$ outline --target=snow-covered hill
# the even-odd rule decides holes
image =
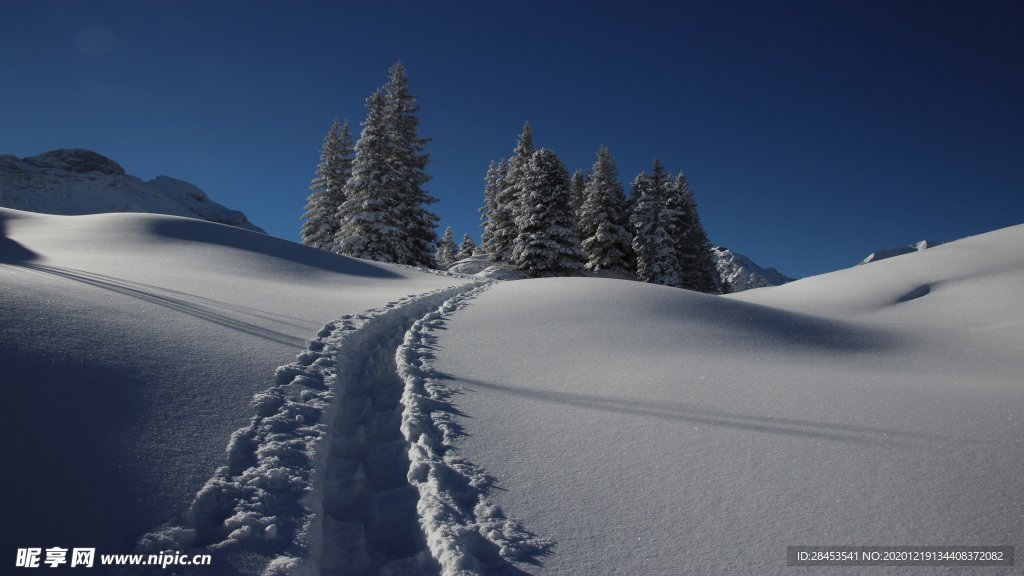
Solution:
[[[781,285],[794,280],[782,274],[772,267],[762,268],[747,257],[725,247],[717,246],[712,249],[717,268],[721,278],[729,282],[734,293],[756,288]]]
[[[96,546],[99,553],[128,553],[142,536],[164,524],[189,525],[189,515],[216,518],[218,513],[192,503],[205,484],[218,478],[218,469],[233,462],[224,452],[233,433],[251,425],[253,398],[259,393],[278,390],[276,368],[291,363],[330,322],[348,314],[353,323],[363,322],[358,315],[406,297],[460,286],[468,280],[418,272],[409,268],[345,258],[261,234],[197,220],[150,214],[108,214],[84,216],[52,216],[0,208],[0,378],[5,416],[0,419],[0,438],[6,474],[0,475],[2,492],[18,496],[4,499],[3,550],[34,546]],[[233,574],[226,559],[217,559],[212,574]],[[206,530],[199,535],[210,543],[219,532]],[[293,537],[281,524],[281,538]]]
[[[250,223],[243,212],[231,210],[212,200],[196,186],[164,175],[147,181],[126,174],[121,166],[112,160],[95,152],[79,149],[61,149],[22,159],[9,155],[0,155],[0,207],[59,215],[74,215],[116,212],[141,212],[191,217],[259,232],[264,231]]]
[[[807,569],[785,567],[786,546],[828,544],[1014,545],[1024,537],[1019,480],[1024,474],[1024,363],[1024,225],[973,237],[900,258],[725,297],[615,279],[570,278],[485,282],[340,257],[244,230],[178,217],[132,214],[52,216],[0,209],[0,369],[5,411],[0,436],[5,462],[3,548],[96,546],[98,554],[173,549],[214,555],[210,571],[179,567],[177,574],[805,574]],[[843,574],[919,574],[920,568],[851,568]],[[1005,574],[1005,568],[971,569],[972,574]]]
[[[1024,371],[1024,225],[945,245],[919,254],[722,298],[638,283],[592,279],[535,280],[497,285],[445,320],[432,335],[431,348],[440,351],[430,367],[435,382],[454,392],[460,433],[450,451],[493,476],[492,501],[528,531],[556,543],[550,556],[528,555],[516,566],[533,574],[805,574],[807,569],[785,566],[786,546],[978,543],[1009,546],[1024,538],[1019,480],[1024,474],[1024,390],[1020,376]],[[922,568],[849,568],[847,574],[917,574]],[[955,573],[956,569],[929,568],[929,574]],[[1004,574],[992,568],[971,573]]]
[[[943,243],[926,240],[922,240],[916,243],[904,246],[899,246],[874,252],[870,254],[857,265],[866,264],[893,257],[920,251],[940,245]]]

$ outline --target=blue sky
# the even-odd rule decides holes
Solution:
[[[570,168],[590,168],[599,144],[610,147],[626,184],[657,156],[672,170],[686,169],[712,240],[797,277],[848,267],[872,250],[922,239],[949,240],[1024,222],[1024,39],[1024,4],[1018,1],[698,2],[377,2],[4,0],[0,31],[0,154],[31,155],[54,148],[84,147],[106,154],[143,179],[164,173],[193,183],[277,236],[297,240],[301,214],[324,134],[335,116],[361,122],[364,98],[385,81],[388,65],[401,59],[421,103],[422,134],[432,139],[429,190],[442,200],[434,208],[457,233],[479,232],[477,215],[488,161],[510,154],[523,121],[531,121],[538,145],[554,149]]]

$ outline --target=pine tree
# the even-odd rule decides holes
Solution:
[[[672,188],[674,193],[678,197],[680,206],[676,236],[677,241],[676,249],[679,273],[682,287],[706,293],[723,292],[725,288],[719,276],[712,251],[712,246],[699,216],[695,199],[688,185],[684,171],[680,171]]]
[[[670,233],[670,224],[676,216],[674,210],[666,205],[666,199],[670,191],[671,183],[669,176],[658,159],[655,159],[651,176],[644,173],[638,176],[633,185],[634,206],[630,221],[634,231],[633,246],[637,260],[637,276],[641,281],[671,286],[679,286],[681,281],[678,274],[674,240]]]
[[[517,202],[516,221],[518,233],[513,243],[511,262],[532,277],[562,276],[578,272],[582,269],[583,254],[574,226],[573,209],[570,204],[568,171],[554,152],[541,148],[533,154],[527,164],[519,166],[516,184],[522,195],[521,202]]]
[[[446,229],[442,238],[437,244],[436,253],[436,261],[439,269],[444,270],[453,264],[456,260],[456,255],[459,247],[455,242],[453,238],[453,232],[450,225]]]
[[[515,148],[513,157],[509,160],[507,170],[496,193],[491,245],[488,251],[493,261],[510,261],[514,242],[519,233],[516,215],[525,195],[525,181],[534,148],[532,127],[526,122]]]
[[[599,150],[597,160],[592,168],[584,189],[584,199],[579,210],[579,229],[587,259],[585,267],[593,272],[603,270],[624,274],[632,272],[630,254],[632,250],[625,195],[615,167],[613,159],[608,149],[603,146]]]
[[[579,231],[578,222],[582,205],[585,199],[585,190],[587,178],[581,170],[577,169],[572,175],[570,181],[570,204],[574,209],[577,221],[577,230]]]
[[[429,161],[429,154],[424,152],[425,145],[430,140],[418,137],[419,120],[415,113],[420,109],[415,96],[409,92],[406,71],[400,63],[395,63],[389,71],[389,80],[384,89],[386,115],[389,128],[389,145],[393,170],[391,177],[396,186],[400,201],[401,221],[404,231],[398,262],[412,265],[434,267],[433,250],[437,240],[436,227],[440,218],[426,207],[438,201],[423,189],[423,185],[431,179],[425,169]]]
[[[388,115],[385,96],[382,90],[378,90],[366,100],[368,115],[362,126],[362,131],[355,150],[352,174],[345,187],[346,200],[338,209],[340,223],[336,237],[335,252],[345,255],[387,262],[407,262],[410,258],[404,241],[405,229],[402,221],[406,217],[403,190],[396,185],[390,145]]]
[[[428,140],[419,138],[417,112],[419,108],[414,95],[409,93],[406,73],[401,64],[395,64],[389,71],[389,82],[367,100],[368,115],[358,142],[351,176],[345,187],[346,199],[339,209],[340,221],[335,250],[346,255],[420,266],[434,266],[434,249],[437,238],[435,230],[439,217],[425,207],[437,201],[421,187],[430,179],[425,170],[430,156],[423,151]]]
[[[456,259],[460,260],[472,257],[475,253],[477,248],[477,244],[470,234],[465,234],[460,246]]]
[[[320,161],[310,187],[312,193],[309,197],[302,217],[304,221],[301,231],[302,240],[305,245],[324,250],[330,251],[334,248],[335,236],[339,227],[338,216],[338,208],[345,200],[344,188],[351,174],[354,150],[349,127],[347,120],[339,129],[339,123],[335,118],[324,140],[321,153]]]
[[[483,230],[482,239],[483,249],[491,255],[500,251],[495,241],[496,235],[495,231],[503,225],[501,218],[507,214],[500,214],[497,205],[497,199],[500,195],[508,168],[507,162],[503,158],[497,162],[491,161],[485,179],[484,204],[480,211]],[[508,226],[514,226],[514,222],[509,219]]]

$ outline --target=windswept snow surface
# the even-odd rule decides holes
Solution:
[[[724,298],[632,282],[596,279],[544,279],[498,284],[453,316],[436,336],[434,370],[454,395],[459,453],[495,478],[494,503],[536,535],[553,541],[552,555],[518,567],[535,574],[803,574],[824,569],[786,567],[787,545],[1014,545],[1020,551],[1024,534],[1024,383],[1024,225],[948,244],[901,258]],[[1006,574],[1019,568],[849,568],[843,574]]]
[[[236,479],[219,468],[266,462],[277,456],[286,464],[294,446],[263,444],[266,452],[247,453],[244,432],[254,425],[253,397],[257,395],[256,415],[279,416],[280,432],[302,436],[295,423],[317,406],[299,407],[272,396],[274,392],[316,393],[316,388],[293,382],[276,367],[315,362],[314,348],[346,333],[344,317],[359,325],[358,314],[396,302],[419,302],[419,296],[433,293],[410,317],[386,329],[395,344],[384,354],[392,356],[411,322],[439,304],[450,288],[467,285],[469,280],[336,256],[256,233],[187,218],[136,214],[54,216],[0,209],[0,375],[4,412],[0,437],[4,457],[2,549],[6,555],[21,547],[96,547],[98,555],[131,551],[143,534],[166,527],[167,533],[185,543],[197,527],[202,545],[220,542],[226,535],[190,519],[190,509],[231,511],[235,529],[250,528],[254,536],[284,538],[291,525],[269,526],[257,500],[236,510],[229,494],[219,507],[192,503],[211,478]],[[245,554],[215,559],[213,574],[258,573],[269,558],[240,546]],[[291,478],[289,470],[265,470],[244,493],[257,496]],[[289,522],[286,498],[274,512]],[[400,439],[400,413],[393,415],[393,434]],[[333,356],[317,364],[332,366]]]

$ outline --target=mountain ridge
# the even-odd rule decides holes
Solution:
[[[783,274],[773,267],[762,267],[746,256],[723,246],[715,246],[712,250],[718,272],[723,281],[728,281],[733,292],[738,292],[757,288],[782,285],[796,280]]]
[[[83,149],[58,149],[23,158],[0,154],[0,206],[21,210],[60,215],[78,215],[117,212],[138,212],[190,217],[264,233],[263,229],[251,223],[243,212],[230,209],[211,199],[203,190],[188,182],[168,176],[159,176],[147,181],[129,174],[115,161],[99,153]]]

